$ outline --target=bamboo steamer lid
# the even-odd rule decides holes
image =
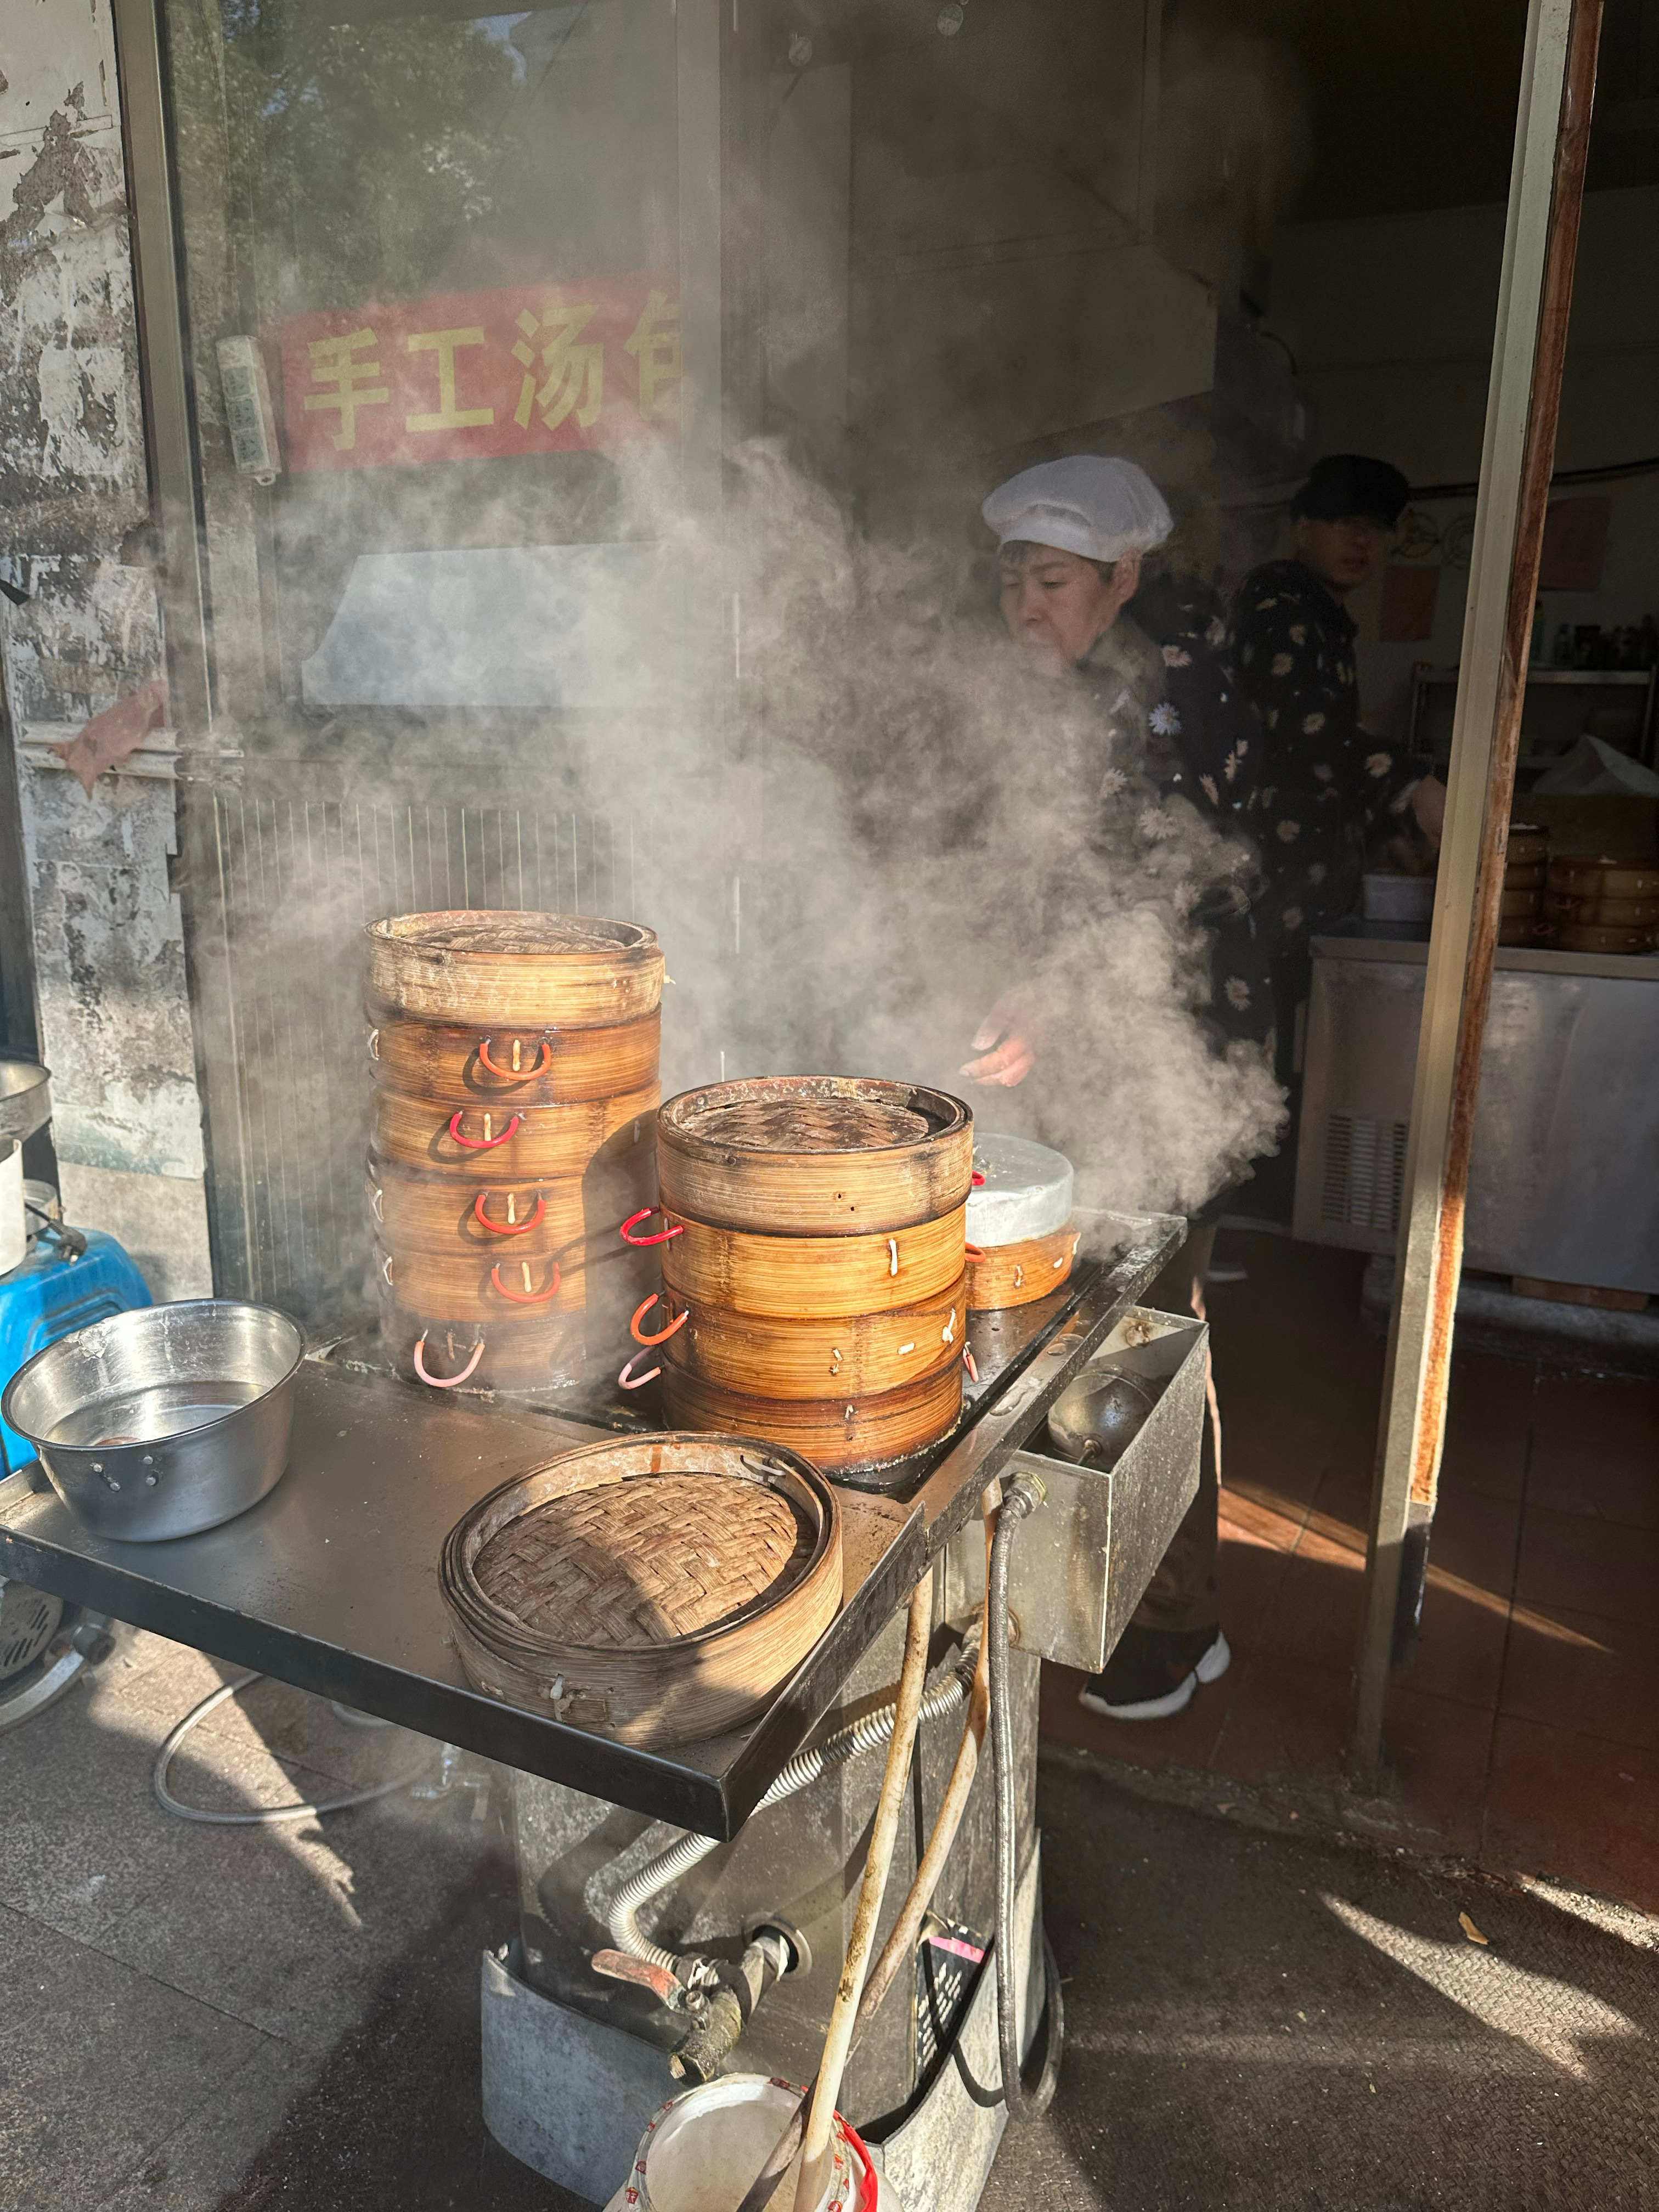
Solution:
[[[940,1218],[887,1234],[854,1236],[768,1236],[710,1226],[664,1208],[668,1239],[659,1247],[664,1285],[679,1301],[701,1313],[712,1308],[784,1317],[836,1317],[907,1308],[948,1291],[958,1281],[965,1264],[964,1205]]]
[[[368,925],[368,995],[385,1007],[442,1024],[481,1028],[611,1027],[637,1020],[656,1011],[660,999],[665,963],[654,932],[629,922],[528,911],[459,909],[393,916]]]
[[[470,1187],[485,1177],[550,1182],[583,1176],[600,1150],[611,1142],[648,1146],[654,1133],[659,1085],[627,1096],[577,1103],[520,1106],[508,1099],[451,1109],[447,1103],[410,1097],[377,1084],[370,1103],[370,1145],[374,1154],[397,1165],[465,1178]]]
[[[564,1310],[550,1316],[544,1310],[485,1322],[422,1313],[404,1306],[383,1284],[378,1292],[382,1342],[400,1376],[467,1392],[539,1390],[583,1378],[586,1363],[586,1319],[583,1313]],[[424,1376],[416,1366],[416,1347],[421,1346]]]
[[[932,1444],[951,1429],[960,1413],[963,1371],[959,1359],[923,1378],[871,1396],[810,1401],[764,1395],[717,1386],[670,1364],[663,1366],[662,1400],[665,1418],[686,1428],[719,1430],[742,1416],[758,1432],[811,1457],[817,1466],[836,1469],[878,1468]]]
[[[517,1029],[502,1026],[489,1030],[415,1019],[372,998],[368,1004],[368,1048],[379,1081],[401,1094],[454,1107],[500,1104],[514,1107],[599,1100],[639,1092],[657,1082],[661,1011],[611,1027]]]
[[[658,1435],[590,1444],[501,1486],[471,1510],[445,1539],[439,1578],[464,1671],[478,1689],[648,1747],[696,1741],[741,1726],[802,1661],[839,1610],[842,1589],[841,1518],[835,1493],[812,1465],[778,1444],[739,1435]]]
[[[779,1399],[822,1399],[834,1390],[855,1400],[900,1387],[959,1361],[966,1332],[968,1281],[961,1276],[945,1291],[915,1304],[885,1311],[828,1318],[752,1316],[710,1306],[693,1309],[671,1297],[669,1322],[688,1316],[658,1349],[662,1360],[713,1386]]]
[[[582,1181],[576,1177],[543,1182],[479,1182],[469,1184],[447,1176],[427,1176],[371,1157],[366,1175],[369,1211],[381,1243],[394,1253],[425,1253],[434,1256],[463,1258],[487,1253],[492,1259],[562,1253],[582,1241],[586,1228]]]
[[[1531,866],[1546,862],[1548,855],[1549,839],[1547,830],[1535,824],[1510,822],[1506,842],[1506,860],[1509,865]]]
[[[985,1249],[975,1257],[976,1249],[970,1246],[968,1279],[969,1309],[973,1311],[999,1310],[1030,1304],[1054,1293],[1070,1280],[1081,1231],[1068,1225],[1049,1235]]]
[[[972,1115],[961,1101],[926,1087],[873,1079],[803,1075],[727,1083],[687,1091],[664,1104],[658,1125],[659,1177],[665,1207],[713,1227],[780,1236],[853,1236],[907,1228],[949,1213],[967,1200],[972,1176]]]

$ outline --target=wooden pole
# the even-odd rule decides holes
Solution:
[[[1376,1787],[1391,1669],[1413,1644],[1437,1489],[1481,1049],[1488,1010],[1537,578],[1553,460],[1589,134],[1603,0],[1533,0],[1528,31],[1454,730],[1448,808],[1429,951],[1406,1171],[1406,1191],[1382,1412],[1349,1765],[1356,1787]]]

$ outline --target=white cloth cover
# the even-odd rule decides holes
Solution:
[[[976,1137],[973,1167],[986,1178],[982,1186],[972,1189],[967,1204],[966,1232],[968,1241],[985,1250],[1053,1234],[1064,1228],[1072,1218],[1074,1180],[1072,1164],[1060,1152],[1030,1140],[1011,1135],[981,1134]]]

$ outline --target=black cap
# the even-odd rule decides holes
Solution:
[[[1381,459],[1357,454],[1335,454],[1321,459],[1291,503],[1291,516],[1335,521],[1354,514],[1373,519],[1392,530],[1408,501],[1409,480],[1397,468]]]

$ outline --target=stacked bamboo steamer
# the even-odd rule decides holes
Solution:
[[[1644,954],[1652,952],[1659,940],[1659,866],[1648,859],[1571,854],[1550,861],[1543,905],[1543,929],[1558,950],[1586,953]]]
[[[764,1436],[831,1468],[878,1466],[925,1447],[949,1430],[960,1413],[967,1309],[964,1215],[972,1178],[972,1117],[965,1104],[940,1092],[902,1083],[835,1077],[788,1077],[719,1085],[681,1094],[658,1115],[658,1168],[664,1224],[660,1249],[665,1316],[640,1341],[653,1344],[662,1366],[664,1415],[672,1428]]]
[[[1030,1140],[1013,1136],[983,1135],[974,1147],[973,1188],[967,1208],[969,1309],[975,1311],[999,1310],[1033,1303],[1060,1289],[1070,1279],[1080,1234],[1073,1218],[1074,1172],[1063,1154]]]
[[[1531,945],[1537,941],[1548,860],[1548,836],[1546,830],[1533,824],[1513,823],[1509,830],[1500,915],[1499,943],[1504,945]]]
[[[459,911],[399,915],[369,926],[367,1008],[374,1073],[368,1182],[383,1339],[399,1370],[439,1387],[532,1389],[582,1375],[595,1297],[589,1252],[616,1253],[617,1223],[651,1195],[663,958],[653,933],[629,923],[534,913]]]

